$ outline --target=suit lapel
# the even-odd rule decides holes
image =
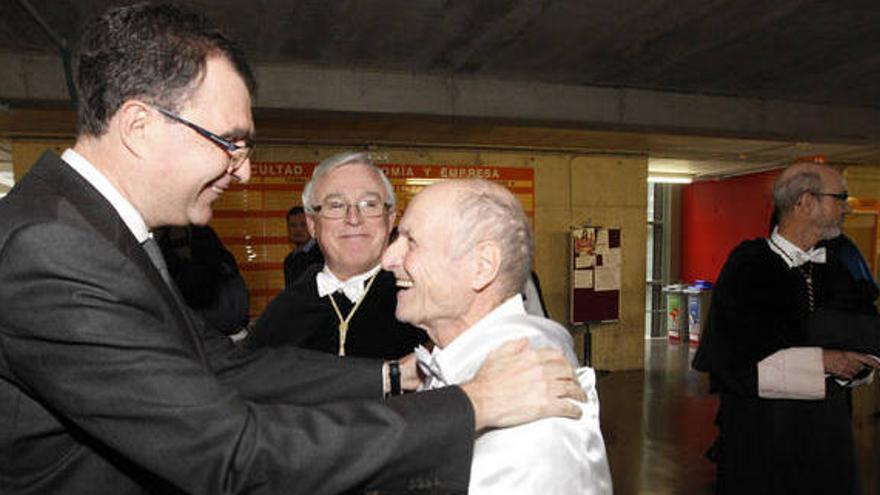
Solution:
[[[142,246],[137,241],[111,204],[87,181],[56,155],[50,152],[45,152],[33,167],[30,172],[49,184],[53,184],[58,195],[67,199],[76,211],[63,213],[77,216],[92,227],[138,267],[149,281],[159,292],[190,337],[201,359],[205,363],[205,355],[202,342],[195,321],[181,298],[172,292],[172,288],[168,286]]]

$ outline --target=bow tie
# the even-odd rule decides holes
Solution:
[[[433,353],[427,351],[427,349],[420,345],[414,349],[414,353],[417,360],[417,365],[425,377],[423,388],[428,390],[442,387],[448,385],[443,375],[442,370]]]
[[[364,283],[365,281],[363,277],[355,277],[344,281],[340,281],[331,275],[322,271],[317,273],[316,278],[317,289],[319,297],[323,297],[341,290],[352,303],[358,302],[364,296],[365,290]]]
[[[826,262],[826,247],[820,247],[818,248],[814,248],[807,252],[798,252],[792,253],[792,264],[794,267],[798,267],[810,262],[815,263],[819,263],[821,264]]]

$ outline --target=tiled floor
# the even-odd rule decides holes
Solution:
[[[702,454],[717,434],[713,422],[717,406],[717,397],[708,395],[708,381],[705,376],[690,369],[694,349],[660,340],[652,340],[646,343],[645,371],[615,372],[601,375],[598,382],[601,406],[601,420],[616,494],[667,494],[700,495],[713,493],[714,467]],[[856,399],[854,421],[862,475],[863,494],[880,495],[880,432],[877,428],[878,418],[873,413],[878,382],[861,393]]]

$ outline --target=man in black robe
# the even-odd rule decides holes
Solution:
[[[255,345],[275,346],[290,345],[341,355],[395,359],[411,353],[415,347],[427,340],[427,335],[420,329],[398,321],[395,317],[397,288],[394,276],[379,266],[396,216],[396,200],[392,186],[380,169],[373,164],[366,153],[344,153],[327,158],[317,166],[303,192],[308,228],[324,256],[324,263],[310,266],[306,271],[270,303],[256,323],[252,339]]]
[[[732,252],[724,266],[713,293],[706,331],[694,360],[694,368],[710,373],[712,391],[719,393],[718,493],[859,493],[859,488],[851,424],[850,387],[861,381],[853,378],[869,373],[878,363],[866,353],[880,355],[878,326],[869,291],[853,277],[845,259],[852,257],[845,240],[837,239],[847,208],[845,182],[831,167],[802,163],[785,170],[774,186],[774,201],[780,222],[769,238],[745,241]],[[834,239],[819,247],[820,241]]]

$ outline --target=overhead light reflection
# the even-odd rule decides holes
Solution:
[[[652,174],[648,176],[647,181],[651,183],[662,183],[683,184],[687,184],[692,183],[694,177],[687,175],[675,175],[671,174],[667,175],[656,175]]]

